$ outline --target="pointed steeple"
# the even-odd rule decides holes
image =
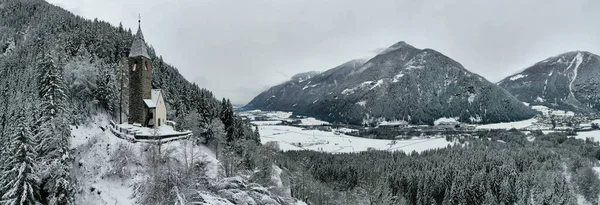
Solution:
[[[141,20],[138,20],[138,29],[133,41],[130,51],[129,56],[130,58],[137,57],[144,57],[148,59],[150,58],[147,49],[143,34],[141,28]]]

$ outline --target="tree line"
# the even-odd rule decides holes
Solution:
[[[308,151],[286,151],[273,161],[291,174],[293,196],[311,204],[387,204],[577,204],[577,196],[581,195],[590,203],[598,203],[598,195],[600,191],[600,181],[597,173],[591,168],[599,165],[600,148],[596,142],[571,138],[561,134],[537,135],[534,141],[529,141],[523,133],[516,131],[491,131],[478,133],[477,137],[463,139],[465,143],[429,151],[405,153],[401,151],[392,152],[384,151],[368,151],[357,153],[332,154]]]

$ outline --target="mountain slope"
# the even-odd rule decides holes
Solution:
[[[497,84],[504,88],[520,100],[525,102],[544,105],[555,108],[584,112],[592,112],[600,110],[600,71],[600,57],[594,54],[583,51],[573,51],[543,60],[517,74],[507,77]]]
[[[87,124],[94,115],[107,115],[108,119],[117,122],[121,119],[127,119],[128,101],[127,74],[126,59],[132,44],[133,36],[131,32],[121,26],[115,27],[105,22],[84,19],[42,0],[0,0],[0,95],[0,147],[12,147],[10,137],[16,132],[15,126],[25,124],[33,130],[37,147],[52,147],[66,154],[53,157],[41,152],[35,159],[40,169],[34,169],[42,182],[40,186],[43,204],[54,197],[55,190],[59,190],[64,200],[81,204],[114,204],[119,202],[113,200],[78,203],[90,193],[96,199],[112,191],[121,192],[122,189],[105,188],[103,193],[95,187],[93,191],[84,183],[91,178],[80,178],[89,176],[72,173],[74,178],[68,177],[69,169],[74,172],[81,167],[83,163],[73,161],[74,157],[88,156],[95,158],[114,154],[106,143],[101,149],[85,149],[85,153],[74,150],[67,144],[77,144],[77,139],[72,137],[82,130],[77,128]],[[258,139],[249,124],[236,119],[232,114],[227,116],[228,126],[220,122],[221,102],[214,98],[211,92],[200,88],[195,84],[188,81],[172,66],[163,61],[152,48],[148,47],[148,56],[152,61],[152,87],[162,89],[169,110],[168,119],[177,121],[180,129],[190,129],[194,131],[193,141],[197,143],[203,141],[200,137],[210,135],[214,141],[221,140],[224,136],[213,133],[224,133],[225,127],[237,137],[231,143],[244,142],[243,153],[256,153],[258,141],[249,142],[250,138]],[[155,204],[174,204],[173,187],[194,190],[191,183],[187,185],[170,183],[174,181],[183,182],[184,180],[169,178],[169,183],[163,181],[152,185],[165,190],[138,188],[134,197],[125,193],[117,193],[129,204],[133,201],[143,204],[148,204],[139,201],[156,196]],[[61,105],[51,113],[58,113],[55,119],[65,124],[39,124],[42,110],[41,102],[52,105]],[[51,83],[55,93],[66,95],[64,100],[43,93],[40,75],[48,68],[53,69]],[[195,165],[184,165],[167,160],[172,173],[192,167],[198,172]],[[0,193],[6,193],[8,174],[1,172],[0,179]],[[103,184],[109,183],[109,178],[95,174],[94,183]],[[3,149],[0,154],[14,158],[18,153]],[[160,173],[165,173],[155,164],[143,168]],[[130,178],[114,178],[114,184],[124,185]],[[0,170],[8,170],[8,161],[3,158],[0,162]],[[37,133],[54,133],[55,129],[60,130],[64,138],[58,135],[38,135]],[[96,130],[101,130],[106,134],[105,128],[109,123],[105,119]],[[59,143],[43,143],[48,139],[67,139]],[[16,120],[15,114],[20,111],[25,114],[24,120]],[[59,170],[45,166],[57,163],[63,164]],[[102,135],[104,140],[115,140],[116,136],[106,135],[109,139]],[[67,123],[73,126],[73,130],[63,129]],[[98,171],[97,167],[89,167],[88,171]],[[144,156],[148,156],[146,150],[139,150]],[[243,165],[248,169],[254,169],[254,166]],[[82,132],[90,132],[93,130],[84,128]],[[58,174],[63,178],[49,178]],[[224,104],[224,109],[229,109],[230,104]],[[132,189],[125,186],[120,186],[116,188]],[[200,177],[193,171],[188,173]],[[178,173],[169,176],[183,176]],[[45,125],[50,125],[48,129],[43,129]],[[94,144],[93,139],[89,139],[90,144]],[[239,157],[231,154],[232,159]],[[199,129],[209,126],[211,129]],[[58,204],[67,204],[58,200]]]
[[[301,114],[313,116],[334,122],[357,124],[368,124],[380,121],[403,120],[413,124],[432,124],[437,119],[444,117],[458,118],[459,121],[473,123],[486,123],[521,120],[532,117],[534,113],[506,91],[476,74],[470,72],[457,62],[432,49],[418,49],[404,42],[399,42],[368,61],[360,60],[353,60],[308,79],[302,80],[291,80],[273,87],[254,98],[246,107],[270,110],[292,111]]]

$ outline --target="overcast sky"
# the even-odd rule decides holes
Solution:
[[[235,103],[246,103],[259,93],[290,78],[294,74],[311,70],[324,71],[352,59],[370,56],[376,50],[390,46],[399,41],[404,41],[418,48],[432,48],[463,64],[468,69],[496,82],[548,57],[575,50],[583,50],[600,54],[600,1],[594,0],[509,0],[495,1],[473,0],[452,1],[428,0],[313,0],[172,0],[48,0],[54,4],[89,19],[97,18],[117,26],[121,22],[136,32],[138,13],[142,15],[142,27],[146,40],[169,63],[174,65],[187,79],[213,91],[216,96],[229,98]]]

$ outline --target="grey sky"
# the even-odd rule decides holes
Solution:
[[[286,80],[294,74],[312,70],[323,71],[352,59],[368,56],[377,49],[387,47],[402,40],[418,48],[431,48],[441,52],[461,63],[468,69],[481,75],[494,82],[548,57],[574,50],[583,50],[600,54],[600,0],[530,0],[526,1],[518,0],[486,1],[482,0],[441,1],[437,0],[313,0],[178,0],[168,1],[144,0],[48,0],[53,3],[89,19],[97,18],[118,26],[119,22],[135,31],[138,12],[142,17],[142,27],[146,39],[167,62],[176,66],[185,77],[214,92],[217,97],[228,97],[235,103],[246,103],[262,91]]]

